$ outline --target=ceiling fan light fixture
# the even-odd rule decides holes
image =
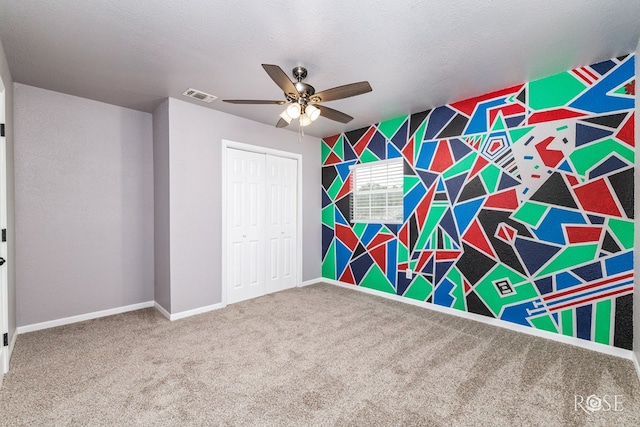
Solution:
[[[287,113],[287,109],[285,109],[280,115],[280,117],[284,120],[289,124],[291,123],[292,119],[292,117]]]
[[[301,111],[301,106],[297,103],[292,103],[287,107],[286,111],[289,116],[293,119],[300,117]]]
[[[305,113],[308,115],[311,120],[311,121],[315,121],[320,115],[321,112],[320,109],[312,105],[307,105],[305,109]]]
[[[307,126],[312,123],[312,119],[311,118],[307,113],[302,113],[304,114],[300,115],[300,126],[303,126],[301,127]]]

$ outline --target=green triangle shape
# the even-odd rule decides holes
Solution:
[[[390,140],[394,136],[397,131],[403,124],[406,120],[408,116],[405,115],[394,119],[382,122],[378,125],[378,129],[386,138]]]
[[[343,185],[343,183],[339,176],[337,176],[333,183],[327,191],[327,193],[331,199],[331,200],[335,200]]]
[[[332,229],[335,228],[334,206],[333,204],[332,204],[329,205],[322,209],[322,223],[332,228]]]
[[[357,237],[360,239],[364,233],[365,229],[366,229],[367,225],[366,223],[357,223],[353,225],[353,230]]]
[[[321,143],[321,158],[322,164],[324,164],[329,156],[331,152],[331,148],[323,141]]]
[[[497,186],[498,181],[501,174],[501,169],[492,163],[491,163],[482,170],[480,174],[482,178],[489,193],[490,194],[494,192]]]
[[[508,131],[512,142],[514,143],[528,133],[533,129],[535,128],[535,126],[531,126],[529,127],[519,128],[515,128]]]
[[[398,241],[398,262],[399,264],[408,262],[409,260],[409,255],[408,248],[402,243]]]
[[[361,164],[362,163],[373,162],[381,160],[370,150],[366,148],[365,149],[360,157]]]
[[[475,161],[478,155],[476,151],[472,151],[461,160],[453,165],[453,166],[441,175],[445,179],[449,178],[470,170],[472,168]]]
[[[363,279],[360,284],[361,287],[369,288],[388,293],[395,294],[395,290],[388,280],[387,278],[380,268],[374,263],[367,274]]]
[[[492,128],[492,132],[497,131],[505,130],[507,128],[506,127],[502,113],[498,113],[496,117],[496,119]]]
[[[405,297],[421,301],[425,301],[431,294],[433,290],[433,285],[426,279],[420,275],[416,275],[416,276],[404,294]]]
[[[549,314],[547,314],[537,317],[532,317],[528,318],[529,322],[533,325],[533,327],[537,329],[555,333],[558,333],[558,329],[553,320]]]
[[[408,194],[413,188],[420,180],[420,178],[416,176],[406,176],[405,174],[403,182],[404,195]]]
[[[344,161],[344,153],[343,136],[341,135],[338,140],[334,146],[334,152],[340,159],[340,160]]]
[[[425,248],[427,241],[431,236],[434,231],[436,226],[444,214],[447,208],[446,206],[432,206],[430,209],[423,228],[415,247],[417,250],[421,250]]]
[[[608,220],[608,226],[612,232],[618,239],[625,249],[632,249],[634,244],[634,225],[633,221],[629,221],[612,218]]]
[[[322,263],[322,277],[329,279],[336,280],[336,268],[335,245],[335,240],[333,240]]]
[[[427,121],[426,119],[418,128],[416,132],[415,131],[414,148],[414,159],[418,158],[419,151],[423,142],[424,136],[426,131]]]

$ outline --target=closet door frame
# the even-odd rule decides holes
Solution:
[[[236,149],[261,154],[266,154],[286,158],[294,159],[297,161],[296,206],[296,282],[294,286],[300,286],[302,282],[302,237],[302,154],[295,153],[223,139],[221,146],[221,183],[222,187],[221,202],[221,261],[222,269],[221,273],[222,302],[223,306],[227,305],[228,274],[227,269],[227,211],[226,207],[227,193],[227,157],[228,149]]]

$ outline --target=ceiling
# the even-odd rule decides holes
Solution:
[[[274,126],[283,107],[276,105],[231,105],[220,99],[285,99],[283,94],[261,67],[261,63],[278,64],[288,73],[299,64],[309,69],[306,81],[318,91],[361,80],[369,80],[374,92],[324,104],[356,117],[346,125],[322,117],[304,130],[307,134],[324,137],[459,100],[635,51],[640,37],[640,0],[562,0],[449,0],[445,1],[339,0],[300,1],[264,0],[225,1],[205,0],[172,1],[152,0],[42,0],[34,1],[0,0],[0,36],[14,81],[152,113],[166,96],[191,101],[180,94],[191,87],[220,97],[211,104],[200,105]],[[285,129],[297,131],[297,125]]]

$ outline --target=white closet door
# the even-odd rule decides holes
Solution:
[[[296,237],[297,225],[297,160],[275,156],[266,155],[266,184],[267,188],[266,213],[267,232],[266,243],[266,289],[268,293],[290,288],[296,285],[296,251],[297,241]]]
[[[265,202],[265,194],[264,190],[265,180],[265,155],[234,149],[228,149],[227,154],[227,246],[227,277],[228,285],[227,302],[231,303],[257,297],[265,294],[265,268],[264,264],[265,256],[264,250],[265,234],[264,220]]]

